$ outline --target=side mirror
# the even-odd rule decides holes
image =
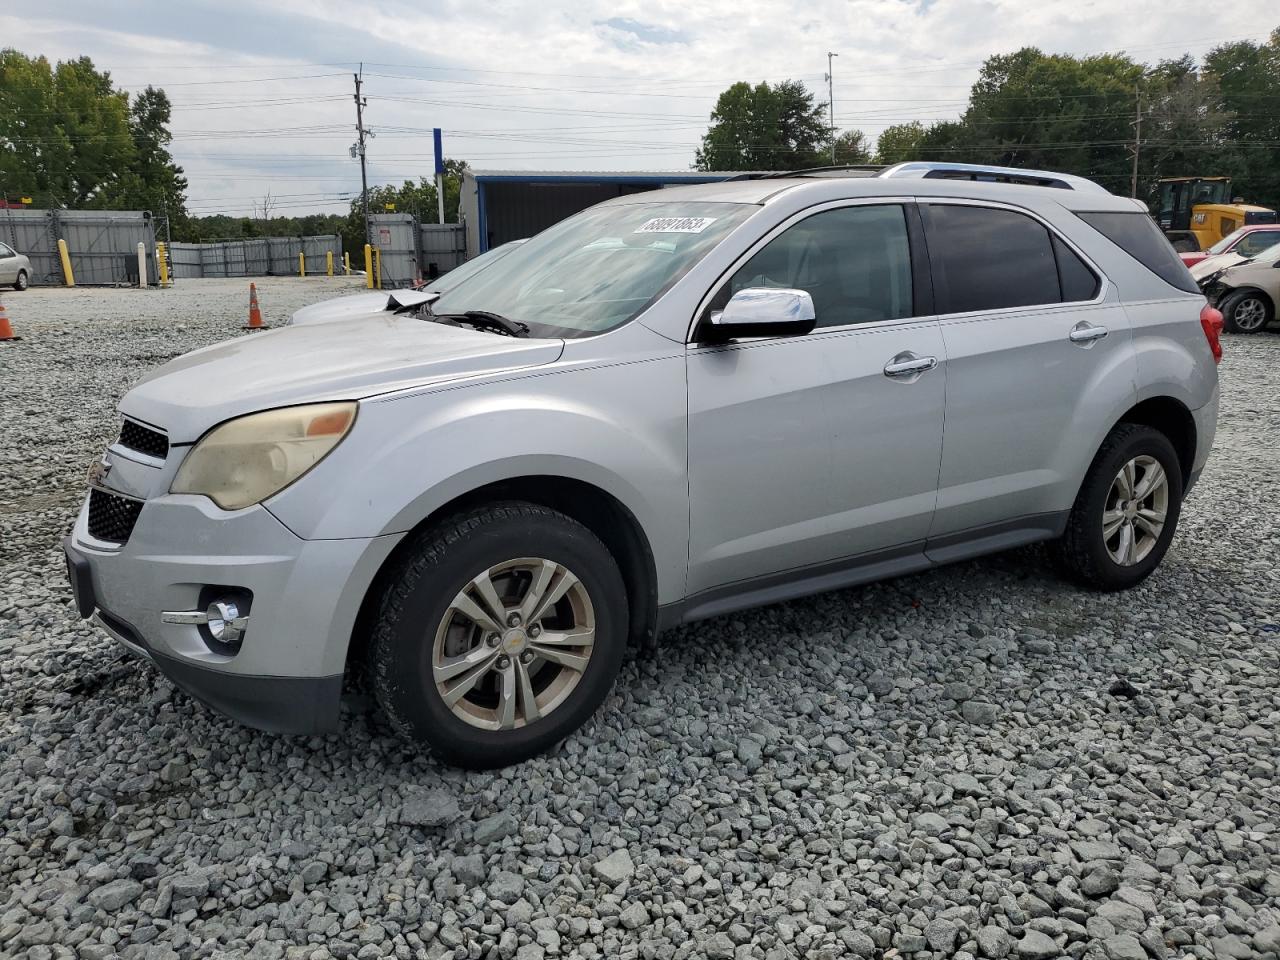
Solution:
[[[804,290],[781,288],[745,288],[735,293],[722,311],[712,312],[708,323],[702,325],[700,339],[705,342],[722,342],[742,338],[805,335],[816,327],[816,314],[811,296]]]

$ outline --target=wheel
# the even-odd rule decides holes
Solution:
[[[445,761],[475,770],[506,766],[542,752],[577,729],[602,704],[620,669],[627,635],[628,599],[617,563],[604,545],[588,529],[560,512],[529,503],[503,502],[455,516],[421,535],[393,576],[383,596],[371,646],[373,686],[378,701],[398,733],[426,744]]]
[[[1272,305],[1263,295],[1254,291],[1236,291],[1224,298],[1220,308],[1224,318],[1224,325],[1227,332],[1249,334],[1260,332],[1272,318]]]
[[[17,275],[14,285],[14,289],[18,291],[25,291],[28,286],[28,275],[26,270],[20,270]]]
[[[1168,437],[1151,427],[1122,423],[1109,434],[1095,457],[1074,503],[1064,535],[1052,547],[1061,566],[1078,581],[1104,591],[1130,588],[1143,581],[1162,560],[1175,532],[1183,494],[1181,467]]]

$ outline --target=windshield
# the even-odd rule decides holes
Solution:
[[[516,249],[526,241],[522,239],[503,244],[465,262],[427,285],[426,289],[433,292],[443,292],[457,286],[464,280],[480,272]]]
[[[759,208],[753,205],[706,202],[656,202],[596,206],[542,232],[479,274],[447,292],[431,306],[436,315],[460,315],[470,311],[486,311],[529,325],[532,337],[581,337],[605,332],[633,319],[691,268],[731,230]]]
[[[1205,250],[1206,255],[1219,255],[1229,250],[1245,231],[1242,229],[1237,229],[1220,240]]]

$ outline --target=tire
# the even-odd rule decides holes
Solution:
[[[17,275],[15,282],[13,286],[16,291],[25,291],[28,286],[28,275],[26,270],[20,270]]]
[[[1131,588],[1146,579],[1163,558],[1174,535],[1180,513],[1183,491],[1181,464],[1167,436],[1148,426],[1124,423],[1117,426],[1103,442],[1090,467],[1073,506],[1064,535],[1050,547],[1063,571],[1085,586],[1107,591]],[[1140,494],[1152,464],[1157,464],[1164,476],[1164,495],[1155,492],[1139,501],[1145,513],[1126,509],[1132,498],[1123,498],[1122,467],[1137,463],[1129,481]],[[1162,506],[1165,519],[1154,536],[1150,519]],[[1126,550],[1123,527],[1129,525],[1131,550]],[[1104,529],[1104,510],[1110,530]],[[1126,559],[1119,563],[1117,554]]]
[[[1274,312],[1272,305],[1265,295],[1251,290],[1233,292],[1222,300],[1220,309],[1224,319],[1224,327],[1227,332],[1242,334],[1260,333],[1273,318]]]
[[[394,572],[383,595],[371,643],[372,679],[376,698],[398,734],[426,745],[445,762],[472,769],[489,769],[513,764],[545,751],[580,727],[604,701],[621,667],[629,624],[626,589],[616,561],[592,531],[561,513],[529,502],[502,502],[458,514],[422,533]],[[543,576],[544,598],[555,602],[542,614],[530,596]],[[494,601],[503,607],[505,617],[524,612],[529,619],[496,625]],[[587,628],[594,628],[593,642],[586,646],[566,642],[583,636]],[[493,587],[489,602],[476,586],[482,580]],[[445,701],[446,693],[461,696],[453,706]],[[542,654],[577,664],[575,670]],[[480,615],[477,620],[461,612],[464,607]]]

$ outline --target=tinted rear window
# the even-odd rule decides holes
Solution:
[[[1189,293],[1200,293],[1199,288],[1172,246],[1149,215],[1136,211],[1132,213],[1122,212],[1077,212],[1079,217],[1172,286]]]

